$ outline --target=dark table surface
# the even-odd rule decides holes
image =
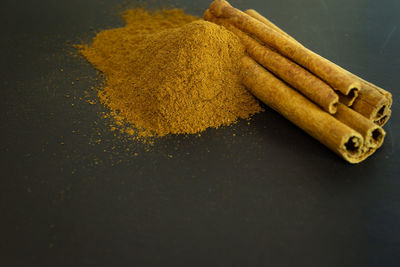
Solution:
[[[123,25],[118,13],[132,3],[124,1],[27,1],[4,0],[1,5],[0,22],[2,26],[0,71],[1,75],[1,95],[0,266],[269,266],[389,266],[400,266],[400,1],[350,0],[329,0],[231,1],[240,9],[255,8],[313,50],[355,73],[391,91],[394,98],[392,118],[385,127],[387,134],[383,147],[362,164],[350,165],[269,108],[249,121],[241,121],[234,126],[208,130],[199,136],[169,136],[155,141],[153,146],[130,141],[128,136],[111,132],[105,119],[100,114],[105,110],[100,104],[90,105],[84,100],[96,93],[89,88],[99,84],[97,72],[84,59],[76,56],[71,44],[90,41],[95,31]],[[175,5],[200,16],[208,6],[209,1],[176,1]],[[161,7],[160,1],[149,1],[148,7]]]

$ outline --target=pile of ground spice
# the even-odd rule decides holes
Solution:
[[[239,118],[246,118],[262,110],[257,101],[242,85],[238,74],[240,58],[244,55],[244,49],[238,37],[222,27],[186,14],[181,10],[174,9],[151,12],[141,9],[127,10],[123,16],[126,23],[125,27],[102,31],[97,34],[91,45],[79,45],[80,52],[98,69],[105,74],[105,86],[100,90],[98,95],[102,103],[109,108],[115,119],[132,124],[140,136],[192,133],[200,132],[209,127],[216,127],[233,124]]]

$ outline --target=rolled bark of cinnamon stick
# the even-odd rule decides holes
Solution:
[[[225,19],[215,17],[208,9],[204,15],[204,19],[223,26],[232,32],[240,38],[250,56],[262,65],[306,96],[315,103],[328,112],[332,114],[336,113],[339,97],[330,86],[311,73],[292,61],[273,51],[269,48],[263,45],[232,25]]]
[[[338,71],[332,63],[301,45],[297,42],[277,32],[258,20],[237,9],[232,7],[226,0],[215,0],[209,7],[210,11],[217,17],[225,18],[236,27],[245,32],[254,36],[283,55],[291,59],[304,67],[319,77],[330,85],[334,89],[339,91],[345,95],[350,95],[356,97],[361,86],[360,82],[342,71]]]
[[[364,141],[361,134],[338,120],[323,110],[269,72],[248,56],[242,58],[241,76],[244,84],[248,89],[252,93],[259,99],[272,108],[319,141],[346,160],[351,163],[358,163],[364,159],[364,155],[362,150]]]
[[[374,120],[374,124],[375,123],[380,126],[383,127],[381,126],[385,125],[390,118],[392,111],[389,109],[385,115],[381,118],[376,120]]]
[[[345,105],[350,107],[350,106],[354,105],[353,104],[356,99],[356,98],[351,97],[344,95],[339,92],[338,91],[339,101],[339,102]],[[358,95],[357,98],[359,97]]]
[[[359,80],[361,84],[361,88],[359,92],[359,96],[355,99],[339,93],[339,101],[348,106],[352,106],[353,109],[367,118],[374,121],[378,125],[382,126],[389,120],[391,113],[390,108],[392,104],[392,97],[391,93],[371,83],[366,81],[335,64],[339,69],[346,72],[354,78]],[[280,28],[256,11],[251,9],[245,11],[245,13],[263,23],[272,29],[297,43],[300,43]]]

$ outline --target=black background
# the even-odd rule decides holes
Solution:
[[[76,56],[71,44],[88,42],[98,30],[124,25],[118,13],[132,3],[117,1],[49,1],[5,1],[1,5],[1,58],[0,62],[1,94],[0,266],[327,266],[400,266],[400,74],[400,2],[396,0],[387,1],[363,0],[329,0],[231,1],[240,9],[255,8],[313,50],[355,73],[391,91],[394,99],[392,118],[385,127],[387,134],[383,147],[362,164],[350,165],[270,109],[248,121],[241,121],[234,126],[208,130],[199,136],[169,136],[156,140],[153,146],[131,141],[128,136],[110,131],[107,120],[100,117],[104,109],[100,104],[90,105],[84,100],[96,95],[89,87],[99,85],[96,72],[84,59]],[[210,1],[176,1],[175,5],[201,17]],[[166,6],[167,2],[151,1],[146,5],[151,8]]]

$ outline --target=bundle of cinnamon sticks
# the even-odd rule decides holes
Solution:
[[[388,120],[391,114],[392,97],[389,92],[360,78],[308,49],[264,17],[254,10],[241,11],[231,6],[226,0],[214,0],[204,15],[204,19],[223,26],[237,35],[245,46],[248,55],[244,56],[242,60],[241,76],[244,84],[254,95],[270,107],[274,109],[350,163],[359,163],[375,152],[382,145],[386,132],[381,128]]]

